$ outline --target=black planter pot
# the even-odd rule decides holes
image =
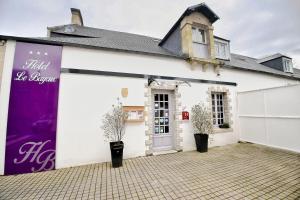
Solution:
[[[194,134],[195,141],[196,143],[197,151],[203,153],[203,152],[207,152],[208,150],[208,134]]]
[[[124,143],[121,141],[117,142],[110,142],[111,155],[112,165],[113,168],[121,167],[122,166],[123,154]]]

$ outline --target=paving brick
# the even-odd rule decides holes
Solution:
[[[13,176],[0,176],[0,199],[6,200],[23,199],[274,199],[297,199],[300,195],[300,154],[252,144],[235,144],[222,147],[211,148],[208,153],[199,153],[195,151],[137,158],[125,160],[122,168],[113,169],[109,163],[96,164],[38,173]]]

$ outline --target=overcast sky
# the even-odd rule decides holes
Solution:
[[[129,32],[162,38],[185,10],[189,6],[201,3],[201,1],[195,0],[83,0],[0,0],[0,35],[10,35],[31,37],[42,36],[46,36],[46,27],[67,24],[71,21],[70,7],[81,9],[85,26]],[[231,51],[240,54],[259,58],[268,55],[279,52],[292,57],[298,68],[300,68],[300,0],[221,0],[209,0],[204,2],[221,18],[214,25],[215,29],[214,34],[231,40]]]

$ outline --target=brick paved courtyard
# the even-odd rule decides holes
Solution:
[[[112,169],[110,163],[98,164],[63,169],[47,172],[14,176],[0,176],[0,199],[115,199],[300,199],[300,154],[284,151],[253,144],[236,144],[223,147],[210,148],[208,153],[202,154],[195,152],[184,152],[157,156],[143,157],[125,160],[123,168]]]

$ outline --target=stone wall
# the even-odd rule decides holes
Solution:
[[[174,149],[178,151],[182,151],[183,149],[183,131],[181,126],[182,122],[181,115],[181,95],[179,92],[177,86],[176,88],[177,83],[176,82],[170,83],[165,82],[161,85],[153,85],[155,84],[148,86],[147,82],[145,85],[145,112],[146,110],[145,125],[146,126],[145,133],[146,139],[145,143],[146,147],[146,151],[145,154],[148,155],[152,155],[153,153],[153,131],[154,133],[153,126],[153,121],[152,116],[154,115],[152,105],[152,90],[154,89],[165,90],[169,90],[174,92],[175,109],[174,132]]]
[[[231,106],[232,99],[231,94],[228,88],[224,87],[216,86],[218,87],[209,87],[207,93],[208,97],[207,98],[207,102],[210,108],[212,108],[212,97],[211,97],[212,92],[219,92],[224,94],[224,122],[229,124],[232,130],[233,125],[233,121],[232,104]],[[216,128],[215,132],[220,132],[224,131],[224,130]]]

